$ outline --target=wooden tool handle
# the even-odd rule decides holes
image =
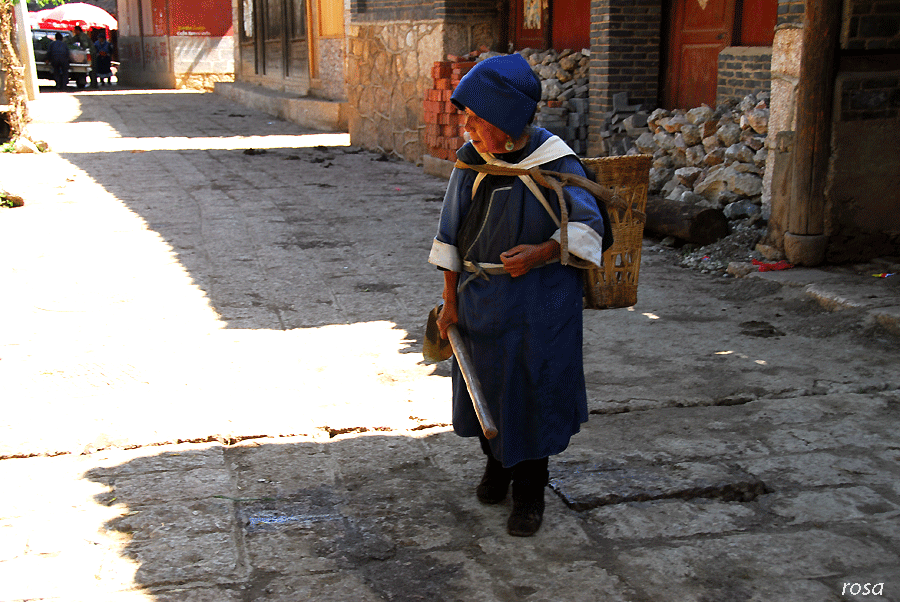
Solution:
[[[498,432],[492,418],[475,372],[473,363],[456,324],[447,328],[448,336],[473,404],[478,419],[486,438],[490,440],[497,436]]]

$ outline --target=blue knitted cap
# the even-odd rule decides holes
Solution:
[[[519,53],[494,57],[478,62],[460,81],[451,97],[451,102],[461,110],[468,108],[484,120],[498,128],[515,139],[520,137],[526,125],[531,121],[542,93],[541,83],[529,64]]]

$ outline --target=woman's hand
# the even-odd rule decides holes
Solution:
[[[450,304],[445,303],[442,307],[442,310],[438,318],[437,323],[440,333],[442,339],[449,339],[447,331],[450,326],[458,322],[458,315],[456,303]]]
[[[528,273],[532,268],[549,262],[559,257],[560,253],[559,243],[553,240],[537,245],[518,245],[501,254],[500,258],[507,272],[514,278]]]

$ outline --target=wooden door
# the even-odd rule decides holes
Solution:
[[[665,108],[691,108],[706,104],[714,107],[716,99],[718,56],[721,50],[731,44],[734,19],[735,0],[673,0],[674,15],[669,42],[667,67],[665,72],[664,103]]]
[[[575,51],[590,47],[590,16],[591,0],[553,0],[551,8],[551,35],[552,47],[558,50],[571,49]]]
[[[549,0],[511,0],[510,5],[510,31],[512,35],[512,44],[517,51],[526,48],[548,49],[549,45]]]
[[[741,46],[772,46],[774,38],[774,32],[777,22],[778,0],[743,0],[741,10],[739,39],[734,42]]]

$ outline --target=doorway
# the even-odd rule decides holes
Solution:
[[[510,44],[513,50],[520,50],[526,48],[565,50],[570,49],[577,51],[590,46],[590,12],[591,0],[509,0],[509,24]]]
[[[671,28],[668,33],[668,45],[663,73],[663,107],[668,109],[697,107],[703,104],[715,106],[718,82],[718,59],[720,51],[729,46],[771,46],[777,17],[778,0],[673,0],[671,7]]]

